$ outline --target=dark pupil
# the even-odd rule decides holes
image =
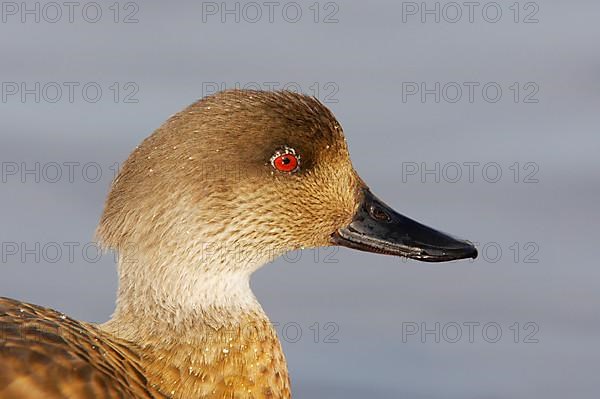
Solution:
[[[282,159],[282,163],[285,165],[289,164],[291,161],[291,159],[290,158],[286,156],[287,157],[283,157]]]

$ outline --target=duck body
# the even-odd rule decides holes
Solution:
[[[0,298],[0,357],[2,366],[0,373],[0,398],[20,399],[25,398],[159,398],[164,397],[150,387],[144,374],[140,356],[135,345],[117,340],[94,325],[74,320],[56,311],[7,298]]]
[[[132,342],[121,340],[96,325],[75,320],[53,310],[7,298],[0,298],[0,357],[3,366],[0,375],[0,398],[18,399],[23,398],[134,398],[139,399],[180,397],[185,398],[290,398],[290,383],[280,344],[271,325],[256,318],[249,319],[246,324],[217,329],[207,326],[197,328],[194,335],[165,342],[164,337],[147,337],[143,348]]]
[[[227,398],[250,399],[291,397],[290,382],[281,345],[272,326],[250,288],[250,274],[284,252],[309,247],[341,245],[360,250],[407,257],[423,261],[447,261],[478,256],[473,244],[431,229],[396,212],[372,194],[352,166],[342,128],[330,111],[315,98],[295,93],[231,90],[205,97],[169,119],[130,154],[113,183],[96,234],[103,246],[118,253],[119,284],[116,308],[108,323],[97,325],[76,321],[52,310],[4,298],[0,298],[0,398],[22,399],[31,398]]]

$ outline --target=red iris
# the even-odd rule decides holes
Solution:
[[[298,166],[298,158],[293,154],[289,153],[285,153],[276,157],[273,161],[273,166],[278,170],[282,172],[293,172]]]

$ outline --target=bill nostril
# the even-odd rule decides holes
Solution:
[[[372,204],[369,208],[369,214],[376,220],[388,223],[392,220],[390,216],[386,211],[379,207]]]

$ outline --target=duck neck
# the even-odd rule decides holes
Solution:
[[[264,259],[258,259],[251,264],[236,264],[234,270],[229,260],[215,257],[196,265],[192,262],[166,265],[146,261],[127,262],[127,257],[121,256],[119,263],[119,289],[115,314],[101,328],[119,338],[132,342],[140,348],[146,375],[150,382],[169,397],[254,397],[289,398],[289,381],[285,359],[274,329],[251,290],[249,281],[251,273],[263,263]]]
[[[228,244],[221,247],[205,246],[195,242],[188,246],[177,246],[173,248],[161,246],[134,251],[120,249],[118,266],[119,282],[116,310],[108,325],[119,325],[125,338],[136,341],[151,332],[161,329],[183,331],[193,331],[199,325],[206,325],[217,328],[238,324],[250,315],[263,319],[268,319],[250,288],[250,275],[270,259],[257,251],[240,256],[240,251],[229,249],[233,246]]]

